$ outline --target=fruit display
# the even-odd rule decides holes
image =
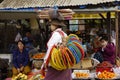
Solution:
[[[76,72],[75,74],[76,78],[88,78],[89,77],[89,73],[80,72]]]
[[[98,74],[97,77],[97,78],[102,79],[113,79],[117,76],[116,75],[115,73],[104,70],[104,71]]]
[[[85,79],[90,77],[90,75],[89,70],[74,70],[73,72],[74,78],[80,79],[79,78]]]
[[[107,61],[103,61],[103,62],[97,65],[96,68],[96,72],[103,72],[104,70],[112,72],[113,70],[112,69],[113,65]]]
[[[12,80],[27,80],[28,79],[27,75],[20,73],[18,75],[12,78]]]
[[[113,65],[107,61],[104,61],[96,66],[100,67],[113,67]]]
[[[34,54],[32,58],[35,59],[40,59],[44,58],[45,54],[46,53],[36,53],[38,54]]]
[[[44,80],[44,76],[43,76],[40,74],[35,74],[37,75],[33,75],[29,80]]]

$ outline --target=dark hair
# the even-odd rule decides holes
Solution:
[[[24,41],[20,40],[16,43],[18,44],[20,42],[24,45],[25,45]]]
[[[100,41],[103,40],[108,41],[109,37],[108,39],[108,35],[104,34],[101,36],[99,37],[101,37]]]

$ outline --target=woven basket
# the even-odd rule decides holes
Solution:
[[[34,68],[39,69],[40,69],[43,63],[43,59],[35,59],[34,58],[33,63]]]
[[[116,65],[120,67],[120,58],[118,56],[116,59]]]
[[[88,69],[92,67],[93,66],[92,63],[92,59],[88,58],[83,58],[85,59],[81,60],[81,65],[82,69]]]

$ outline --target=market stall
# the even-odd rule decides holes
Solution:
[[[81,64],[79,64],[79,68],[77,69],[74,68],[73,73],[71,76],[72,76],[74,80],[78,80],[89,79],[87,80],[94,79],[98,80],[101,79],[117,79],[119,80],[119,71],[120,73],[119,68],[118,66],[116,67],[104,65],[104,66],[98,68],[96,65],[96,67],[94,66],[92,70],[87,68],[83,69],[82,67],[81,69]],[[115,12],[115,19],[116,25],[115,23],[116,27],[115,26],[116,30],[116,57],[118,53],[119,48],[118,50],[118,45],[119,47],[118,42],[119,42],[118,40],[119,34],[118,36],[119,30],[118,32],[119,28],[118,30],[119,16],[119,11],[115,9],[117,8],[111,8],[113,9],[109,8],[111,9],[80,9],[82,10],[76,9],[78,10],[74,9],[75,12],[86,13],[84,14],[89,13],[87,14],[92,13],[99,13],[102,18],[107,21],[107,26],[109,26],[108,29],[108,33],[111,33],[111,22],[110,17],[111,19],[110,14],[110,12]],[[71,13],[71,11],[67,13],[61,12],[60,10],[58,11],[64,14],[59,14],[64,16],[64,18],[65,18],[69,20],[69,18],[70,20],[72,16],[70,16],[74,13]],[[44,12],[40,12],[40,14],[45,14],[41,16],[41,15],[38,16],[42,19],[45,19],[50,18],[48,15],[46,10],[42,11]],[[33,62],[38,64],[41,59],[37,59],[35,58]],[[100,13],[104,13],[103,12],[107,13],[107,20],[106,17],[105,17]],[[41,78],[41,75],[39,74],[34,76],[35,79],[37,75],[37,78],[39,79],[40,76]],[[38,66],[35,64],[33,64],[37,66],[35,67],[39,69],[37,71],[39,72],[40,65]],[[93,64],[91,63],[89,64],[90,68],[92,64],[93,67]],[[42,79],[43,79],[44,76],[42,76]],[[90,59],[89,62],[91,62],[91,61]],[[36,17],[35,15],[37,14],[33,15]],[[53,16],[52,14],[51,16]],[[85,64],[84,66],[86,66]],[[19,75],[21,75],[20,73]],[[110,34],[109,35],[110,37]],[[99,69],[101,70],[98,70]]]
[[[93,79],[98,80],[105,80],[103,79],[107,80],[105,79],[112,80],[119,80],[120,78],[120,77],[119,73],[120,75],[119,71],[120,71],[119,61],[115,64],[117,65],[110,66],[112,67],[105,65],[107,64],[102,63],[98,65],[96,66],[95,67],[92,71],[90,70],[91,71],[87,73],[89,73],[89,77],[87,77],[88,79],[89,80]],[[115,12],[115,17],[114,15],[115,20],[115,24],[116,38],[116,58],[115,61],[118,57],[119,53],[119,48],[118,50],[119,46],[119,26],[118,28],[119,22],[118,23],[119,19],[119,10],[114,9],[112,10],[106,9],[108,10],[103,11],[105,10],[98,10],[98,13],[107,12]],[[77,73],[75,77],[79,77],[80,75],[80,78],[75,79],[78,80],[81,79],[79,80],[86,79],[86,73],[85,75],[84,73],[85,77],[83,79],[83,73],[81,73],[81,69],[75,69],[79,71],[75,72],[77,71],[74,72]],[[88,11],[90,14],[90,11],[92,15],[92,13],[97,13],[96,10],[91,11],[89,10],[85,9],[87,10],[77,10],[81,12],[81,13],[85,13],[85,15]],[[111,35],[111,30],[107,31],[110,32],[107,34]],[[110,25],[108,22],[108,26],[111,26],[111,22]],[[102,64],[104,66],[101,67],[100,65]],[[82,68],[83,72],[86,72],[83,70]],[[85,69],[88,70],[90,69]],[[91,76],[92,74],[92,78]],[[110,15],[109,16],[110,18]],[[109,19],[108,20],[109,22]]]
[[[44,76],[39,73],[41,73],[40,70],[41,66],[43,62],[43,59],[45,55],[45,53],[37,53],[32,56],[31,57],[32,61],[31,59],[32,63],[31,72],[27,73],[29,74],[20,73],[16,76],[11,78],[13,79],[11,80],[43,80],[44,78]]]
[[[71,76],[73,77],[73,80],[85,80],[83,79],[88,80],[94,79],[97,80],[106,79],[119,80],[120,79],[120,75],[119,74],[120,70],[118,65],[115,66],[107,62],[102,62],[104,63],[98,64],[98,62],[96,66],[93,65],[94,63],[92,64],[87,64],[90,66],[91,65],[93,66],[90,67],[94,66],[93,69],[89,70],[91,69],[84,68],[86,69],[81,68],[81,64],[80,62],[79,67],[80,68],[76,69],[74,67],[73,72]],[[117,16],[116,21],[116,32],[117,35],[118,33],[118,30],[117,32],[118,28],[118,23],[117,25],[118,20],[118,16],[116,13],[116,18]],[[116,34],[116,39],[117,41],[118,36],[118,35],[117,36]],[[115,53],[117,54],[118,51]],[[42,18],[47,18],[45,17],[44,17]],[[117,48],[115,49],[119,50]]]
[[[83,79],[87,80],[85,79],[90,80],[94,79],[97,80],[102,80],[106,79],[113,80],[119,80],[120,79],[120,75],[119,71],[120,73],[120,68],[118,67],[113,67],[113,65],[106,61],[105,61],[101,63],[96,66],[94,70],[90,70],[86,69],[86,70],[81,69],[73,70],[73,71],[72,75],[73,79],[78,80],[85,80]]]
[[[71,75],[73,79],[74,80],[84,80],[84,79],[86,80],[97,79],[95,80],[106,79],[119,80],[120,79],[119,75],[120,76],[119,74],[120,70],[117,64],[117,66],[114,66],[108,63],[103,63],[99,64],[97,63],[95,67],[93,62],[92,64],[92,60],[88,59],[87,58],[86,62],[87,63],[83,62],[84,64],[80,63],[77,67],[79,68],[74,67],[73,70],[72,75]],[[26,75],[27,77],[27,79],[34,80],[34,79],[38,80],[41,79],[43,80],[44,79],[44,75],[43,77],[40,73],[41,62],[42,64],[43,59],[42,59],[44,55],[40,53],[40,54],[33,55],[33,65],[34,67],[33,72],[32,72],[27,75],[21,74],[17,74],[19,75],[15,77],[19,78],[23,77],[21,78],[26,79]],[[116,12],[116,35],[117,33],[116,38],[117,41],[118,39],[118,12]],[[44,11],[39,14],[44,14],[43,16],[39,15],[40,18],[44,19],[48,18],[46,19],[50,18],[47,13],[45,16]],[[65,13],[61,15],[65,16],[63,17],[67,19],[69,18],[70,20],[72,14],[69,15],[71,16],[66,16]],[[72,12],[68,9],[66,10],[68,10],[67,14],[69,14],[69,12]],[[116,54],[117,56],[118,48],[118,47],[116,49]],[[118,46],[118,40],[117,42],[116,40],[116,46]],[[87,67],[91,67],[93,69],[91,69]],[[45,8],[45,13],[47,12]],[[86,68],[81,67],[83,66]],[[61,12],[60,9],[59,11]],[[81,61],[82,63],[82,59]],[[88,62],[89,60],[89,64]]]

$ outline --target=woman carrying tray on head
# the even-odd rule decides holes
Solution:
[[[53,19],[51,20],[51,24],[50,28],[52,32],[52,34],[47,44],[47,48],[48,47],[46,55],[44,59],[45,60],[43,64],[44,66],[41,67],[45,67],[47,62],[46,63],[46,59],[48,59],[48,57],[53,46],[59,44],[57,43],[62,43],[62,37],[60,33],[58,31],[62,32],[64,35],[64,36],[68,36],[67,35],[66,33],[62,31],[61,27],[63,27],[64,26],[60,20],[58,19]],[[71,69],[59,70],[57,70],[51,67],[49,63],[48,65],[47,70],[45,77],[45,79],[43,80],[72,80],[71,74],[71,72],[72,74]]]

